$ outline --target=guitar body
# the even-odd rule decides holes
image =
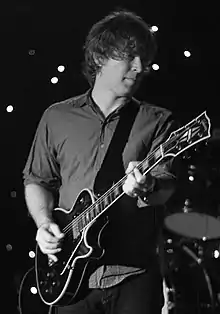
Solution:
[[[87,290],[88,282],[84,279],[91,274],[90,261],[99,259],[104,253],[104,251],[101,247],[100,240],[101,233],[108,222],[106,217],[100,217],[85,227],[82,231],[78,232],[77,223],[80,223],[79,216],[82,213],[94,202],[94,195],[88,190],[82,190],[70,211],[59,208],[54,209],[54,218],[57,222],[61,230],[68,226],[68,229],[63,240],[61,253],[57,253],[58,261],[54,263],[49,260],[47,255],[42,253],[38,245],[36,248],[36,253],[35,266],[38,291],[43,302],[49,305],[57,305],[61,306],[76,302],[82,299]]]

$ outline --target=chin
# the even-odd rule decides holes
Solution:
[[[124,87],[122,91],[121,89],[121,94],[120,92],[121,96],[129,96],[133,94],[133,90],[135,89],[128,87]]]
[[[129,84],[125,84],[124,80],[122,83],[122,84],[116,86],[115,91],[116,94],[120,97],[129,97],[133,95],[133,94],[136,90],[137,89],[136,84],[131,85]]]

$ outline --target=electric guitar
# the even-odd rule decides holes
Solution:
[[[35,269],[37,285],[40,296],[44,303],[48,305],[57,305],[61,306],[76,302],[79,298],[80,294],[83,290],[84,275],[86,277],[89,262],[94,259],[98,259],[103,255],[104,251],[100,244],[100,236],[108,221],[105,214],[109,207],[119,199],[124,193],[122,187],[127,177],[127,174],[101,196],[97,197],[88,189],[83,189],[79,194],[70,211],[60,208],[54,208],[54,217],[65,236],[62,244],[62,248],[61,252],[57,254],[58,262],[51,262],[46,254],[42,253],[38,245],[36,247]],[[209,138],[211,135],[210,131],[211,127],[210,120],[205,111],[203,113],[184,126],[171,133],[167,140],[148,155],[144,160],[139,163],[137,167],[141,173],[145,175],[161,161],[166,157],[175,157],[194,145]]]

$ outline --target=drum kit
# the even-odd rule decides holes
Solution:
[[[164,225],[162,237],[162,253],[164,280],[164,291],[165,303],[162,314],[220,314],[220,160],[218,160],[220,146],[218,141],[218,145],[212,146],[206,149],[206,153],[201,155],[196,161],[190,158],[186,160],[185,179],[181,187],[181,191],[173,202],[167,206],[167,213],[164,220]]]

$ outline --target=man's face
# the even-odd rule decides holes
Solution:
[[[143,68],[140,57],[136,56],[131,60],[122,60],[108,59],[104,64],[101,69],[100,73],[98,73],[97,78],[103,89],[112,91],[117,97],[131,95],[135,92],[139,85],[142,77],[143,72]]]

